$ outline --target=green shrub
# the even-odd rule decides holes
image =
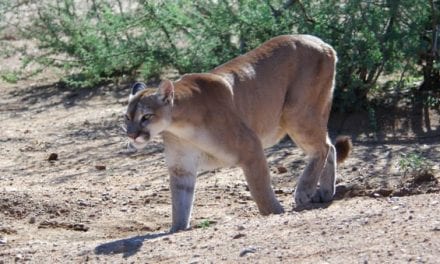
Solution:
[[[19,79],[19,73],[15,71],[7,71],[0,73],[0,77],[5,81],[9,83],[17,83],[17,82]]]
[[[342,109],[352,109],[358,106],[364,107],[369,93],[375,86],[379,77],[384,73],[388,74],[398,72],[417,74],[419,57],[418,53],[422,50],[421,41],[423,35],[427,33],[425,27],[428,20],[430,8],[429,3],[420,0],[414,1],[405,0],[401,1],[372,1],[354,0],[352,1],[305,1],[305,9],[309,11],[309,16],[315,18],[311,21],[305,19],[300,28],[306,32],[318,35],[334,46],[338,53],[339,58],[335,104]]]
[[[432,168],[433,166],[431,162],[420,154],[421,153],[414,152],[412,153],[406,154],[402,154],[400,159],[398,163],[399,169],[404,175],[411,174],[421,174],[432,173]]]
[[[345,1],[333,1],[231,0],[202,0],[154,1],[138,0],[127,2],[116,0],[27,0],[38,7],[34,23],[24,30],[29,38],[37,39],[43,55],[27,57],[26,62],[36,61],[45,66],[58,66],[66,71],[68,83],[79,86],[88,86],[120,78],[133,78],[140,77],[146,79],[159,76],[165,69],[174,68],[180,73],[206,71],[257,46],[271,37],[282,34],[306,33],[316,35],[332,45],[337,50],[339,59],[335,97],[335,106],[344,111],[366,106],[370,92],[377,88],[377,80],[383,74],[399,73],[400,79],[408,75],[420,75],[420,54],[430,49],[434,40],[431,36],[432,22],[438,18],[438,1],[409,0],[391,1],[365,1],[361,0]],[[431,75],[432,70],[439,72],[435,59],[431,71],[425,74]]]

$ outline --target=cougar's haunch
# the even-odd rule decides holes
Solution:
[[[336,165],[348,157],[351,146],[350,139],[346,137],[337,138],[335,146],[331,143],[326,129],[331,107],[337,57],[332,47],[315,37],[307,35],[287,35],[273,38],[257,48],[218,67],[207,73],[189,74],[174,82],[164,80],[153,94],[143,83],[133,84],[125,117],[128,138],[136,148],[144,148],[150,138],[160,134],[164,141],[166,162],[170,176],[170,188],[172,196],[172,231],[178,231],[189,227],[195,189],[197,171],[227,166],[241,166],[251,193],[262,215],[283,213],[283,209],[276,198],[271,186],[269,172],[263,149],[276,143],[287,134],[309,157],[309,162],[299,179],[294,196],[296,204],[300,206],[312,202],[326,202],[331,201],[335,192]]]

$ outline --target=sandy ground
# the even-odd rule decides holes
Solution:
[[[403,133],[398,129],[382,134],[376,139],[363,129],[368,121],[354,114],[344,118],[333,118],[330,124],[330,132],[351,134],[355,145],[352,155],[339,169],[338,191],[334,203],[316,205],[301,211],[295,209],[292,195],[298,177],[305,165],[304,156],[288,139],[266,151],[272,174],[273,187],[287,212],[283,215],[264,217],[260,216],[247,188],[241,171],[234,167],[199,174],[191,230],[168,235],[171,219],[167,170],[164,165],[163,146],[159,138],[153,140],[145,151],[136,152],[128,148],[121,126],[128,90],[122,87],[105,87],[88,90],[74,90],[54,85],[39,86],[29,83],[18,85],[1,85],[0,97],[0,263],[214,263],[440,263],[440,212],[439,177],[440,143],[438,115],[433,117],[425,134]],[[401,155],[414,152],[420,153],[433,163],[434,173],[427,175],[404,174],[398,166]]]

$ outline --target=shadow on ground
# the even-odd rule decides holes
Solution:
[[[102,244],[98,246],[94,249],[95,254],[100,255],[110,255],[121,254],[125,258],[135,255],[141,248],[144,242],[144,241],[151,240],[169,235],[172,233],[166,232],[161,233],[152,234],[141,236],[137,236],[120,240],[118,240]]]
[[[13,90],[9,96],[18,97],[22,103],[22,107],[14,107],[14,111],[26,111],[34,105],[39,105],[42,110],[62,105],[66,108],[70,108],[75,106],[84,101],[89,100],[97,96],[110,94],[118,103],[120,99],[128,98],[130,84],[120,85],[104,85],[88,88],[78,88],[67,86],[63,81],[49,84],[37,86],[31,86],[24,88]]]

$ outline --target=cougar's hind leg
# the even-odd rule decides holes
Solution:
[[[309,158],[309,162],[299,179],[295,194],[295,203],[300,206],[322,197],[326,200],[334,193],[335,168],[334,164],[335,156],[335,151],[333,146],[328,139],[327,126],[331,108],[335,71],[336,55],[334,51],[327,46],[321,46],[322,50],[315,59],[310,58],[310,63],[314,68],[308,74],[306,70],[300,79],[298,77],[296,83],[291,85],[288,91],[283,111],[282,121],[284,121],[284,128],[299,147],[302,148]],[[319,180],[323,187],[318,197],[316,188]]]
[[[315,194],[317,190],[317,185],[324,170],[328,158],[328,154],[330,147],[327,143],[327,133],[325,125],[316,125],[320,123],[316,121],[316,115],[310,114],[301,116],[293,113],[299,113],[299,111],[285,111],[283,118],[283,125],[289,136],[306,154],[308,158],[308,163],[301,176],[299,177],[294,195],[296,204],[301,206],[314,201]],[[326,183],[331,181],[330,174],[326,174]],[[325,184],[327,190],[327,184]]]
[[[312,202],[329,202],[332,200],[335,193],[336,173],[336,152],[335,148],[331,143],[328,137],[326,144],[328,148],[324,168],[321,174],[319,182],[319,188],[316,192],[312,199]]]
[[[319,189],[313,198],[313,202],[328,202],[332,200],[335,193],[335,189],[337,173],[337,164],[343,162],[348,156],[350,152],[351,147],[351,142],[350,138],[345,136],[341,136],[336,139],[336,142],[334,146],[327,136],[327,144],[329,147],[329,149],[325,166],[320,178],[320,185]]]
[[[326,160],[325,150],[320,149],[320,151],[309,154],[309,161],[305,169],[302,174],[299,178],[295,192],[294,196],[295,198],[295,203],[299,206],[301,206],[311,202],[315,202],[314,196],[316,198],[317,188],[317,184],[323,171]]]

